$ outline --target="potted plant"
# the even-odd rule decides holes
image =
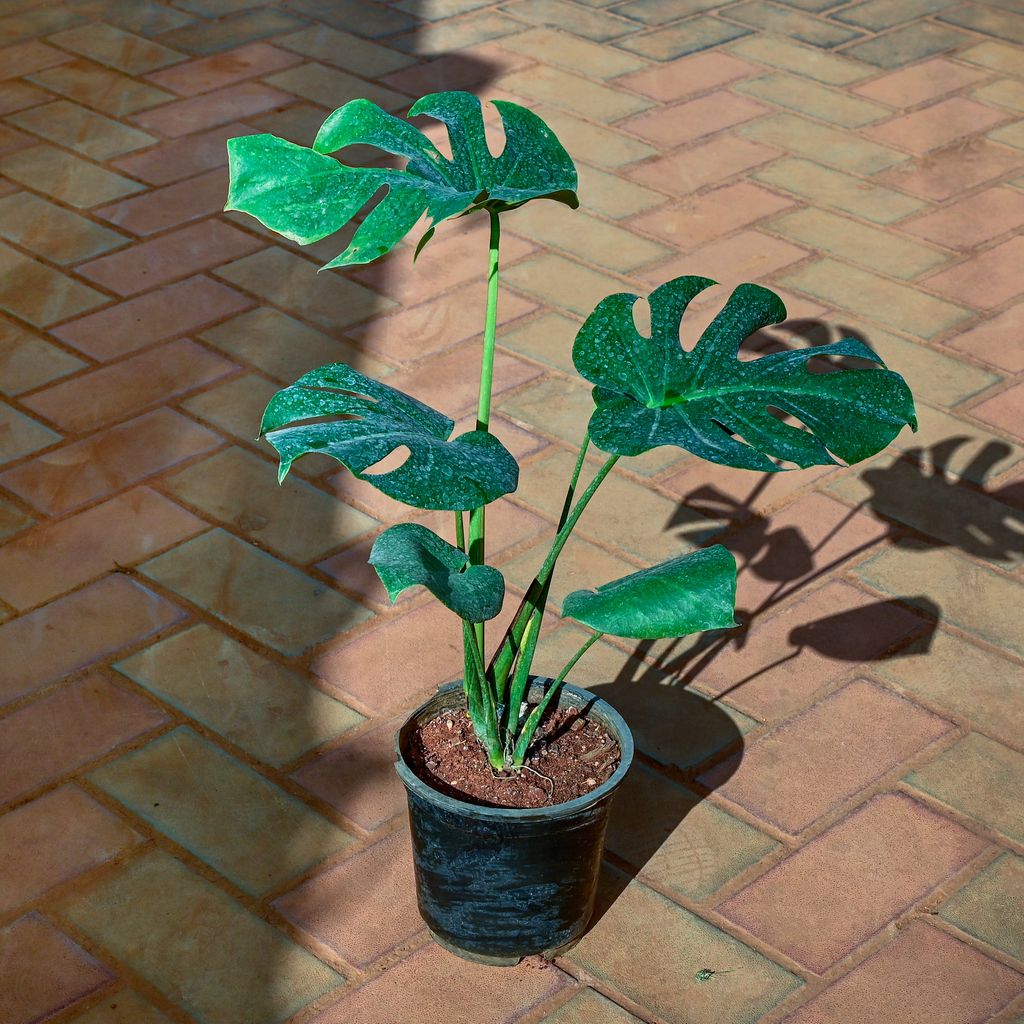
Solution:
[[[260,431],[279,453],[282,480],[295,459],[313,451],[328,455],[389,496],[413,507],[454,513],[450,540],[417,523],[396,524],[379,535],[369,558],[392,599],[412,586],[424,586],[461,620],[465,673],[412,714],[397,735],[397,768],[408,793],[420,910],[436,939],[462,956],[500,965],[536,952],[552,956],[578,939],[591,915],[610,799],[628,769],[634,750],[628,728],[613,708],[565,679],[589,647],[602,636],[661,638],[733,627],[736,563],[725,547],[715,545],[567,596],[560,611],[594,631],[554,680],[530,674],[558,557],[592,497],[619,459],[671,444],[712,462],[762,472],[863,460],[882,450],[906,424],[916,428],[913,401],[905,382],[856,339],[740,360],[737,350],[749,334],[786,318],[783,302],[765,287],[741,284],[689,352],[680,345],[680,323],[690,300],[715,282],[691,275],[666,282],[649,296],[651,335],[641,335],[633,320],[634,294],[613,294],[600,302],[574,339],[573,364],[593,386],[595,408],[582,442],[550,549],[502,637],[488,645],[484,624],[499,614],[505,597],[502,573],[486,563],[485,507],[518,487],[517,461],[489,430],[498,287],[500,216],[541,197],[578,207],[576,167],[543,120],[516,104],[495,101],[507,142],[497,158],[487,148],[481,103],[468,92],[424,96],[408,116],[427,115],[446,125],[453,155],[448,159],[412,124],[358,99],[329,115],[310,149],[266,134],[229,140],[230,190],[226,209],[248,212],[267,227],[302,245],[317,241],[347,226],[380,190],[387,190],[359,224],[346,248],[323,269],[370,262],[387,253],[426,215],[430,223],[414,249],[417,257],[441,221],[480,212],[489,216],[488,284],[476,429],[452,438],[454,423],[446,415],[341,363],[312,370],[273,396]],[[359,143],[405,158],[403,169],[347,166],[332,154]],[[585,456],[592,446],[606,457],[584,484]],[[375,471],[376,464],[400,447],[408,454],[397,468]],[[852,356],[868,364],[851,370],[831,361]],[[812,372],[811,360],[832,372]]]

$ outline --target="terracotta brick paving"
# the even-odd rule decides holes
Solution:
[[[1024,1019],[1024,640],[1024,500],[1024,277],[1024,16],[1018,3],[896,0],[380,0],[79,0],[0,3],[0,772],[0,1019],[6,1024],[255,1024],[320,1022],[513,1024],[1017,1024]],[[716,538],[738,555],[743,630],[721,639],[599,644],[575,674],[627,714],[640,750],[612,823],[599,916],[565,959],[502,971],[462,963],[431,943],[414,908],[403,792],[392,770],[392,734],[407,710],[460,667],[451,616],[413,594],[392,610],[364,558],[377,531],[411,513],[312,457],[278,490],[270,448],[253,441],[263,404],[280,384],[325,361],[346,360],[463,418],[473,406],[486,230],[478,218],[446,224],[413,270],[407,246],[379,265],[316,276],[338,245],[291,246],[242,215],[223,216],[226,137],[269,130],[306,144],[330,108],[361,94],[401,112],[420,93],[452,87],[524,103],[550,121],[580,165],[582,211],[534,205],[505,218],[495,429],[525,463],[523,489],[494,510],[494,554],[516,597],[536,566],[590,402],[567,357],[576,326],[603,294],[693,272],[776,287],[794,319],[758,338],[763,348],[860,334],[911,381],[922,427],[864,466],[757,478],[663,449],[624,465],[581,524],[554,595]],[[551,616],[538,667],[556,669],[580,633]],[[714,309],[697,302],[687,338]]]

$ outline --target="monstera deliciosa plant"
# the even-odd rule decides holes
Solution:
[[[691,299],[715,282],[691,275],[670,280],[650,294],[650,336],[639,333],[632,314],[637,295],[621,293],[602,299],[579,331],[572,352],[577,371],[593,385],[594,411],[580,448],[550,550],[503,636],[488,649],[483,624],[498,615],[505,597],[502,573],[485,562],[485,506],[518,487],[517,462],[489,429],[498,288],[500,217],[527,202],[544,198],[577,207],[575,165],[544,121],[519,105],[494,101],[506,135],[504,149],[495,157],[487,146],[481,102],[466,92],[425,96],[408,111],[446,124],[452,157],[445,156],[414,126],[365,100],[351,101],[328,117],[310,149],[266,134],[229,140],[230,186],[227,209],[249,213],[269,228],[300,244],[313,243],[349,225],[377,197],[341,253],[322,269],[369,263],[388,252],[425,217],[427,224],[414,252],[418,255],[443,220],[479,213],[489,216],[488,280],[476,429],[454,437],[451,417],[342,363],[314,369],[278,393],[266,408],[261,432],[279,453],[281,480],[297,457],[314,452],[328,455],[389,496],[416,508],[454,512],[452,536],[447,539],[414,522],[393,526],[378,536],[369,558],[392,599],[413,586],[424,586],[462,620],[465,706],[492,768],[513,772],[522,767],[539,722],[578,658],[600,637],[663,638],[734,626],[735,560],[721,544],[679,555],[660,564],[568,595],[561,611],[594,631],[533,706],[524,700],[553,574],[561,552],[588,504],[617,461],[667,444],[714,463],[763,472],[863,460],[883,449],[906,424],[916,428],[910,389],[871,350],[855,339],[739,360],[739,347],[753,332],[786,319],[784,304],[769,289],[741,284],[690,350],[680,344],[680,323]],[[402,169],[348,166],[334,155],[359,143],[405,159]],[[815,373],[810,363],[854,356],[870,365]],[[581,477],[590,445],[608,456],[585,486]],[[375,472],[373,466],[400,447],[409,453],[397,468]]]

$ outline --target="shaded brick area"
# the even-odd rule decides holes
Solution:
[[[0,1019],[85,1024],[383,1022],[494,1024],[1017,1024],[1024,1019],[1024,935],[1020,926],[1024,825],[1024,474],[1024,242],[1024,14],[1012,0],[399,0],[77,0],[73,3],[0,3]],[[678,273],[711,275],[723,286],[694,304],[683,339],[691,344],[732,285],[751,279],[781,293],[792,319],[754,338],[760,351],[861,336],[910,380],[921,426],[869,463],[760,478],[663,449],[621,463],[567,549],[553,598],[715,539],[740,562],[737,633],[657,642],[600,641],[573,676],[621,709],[633,726],[639,755],[611,823],[601,897],[591,932],[563,959],[502,971],[462,963],[433,944],[416,913],[402,789],[393,771],[393,732],[413,705],[461,670],[452,616],[413,593],[392,609],[364,557],[383,526],[413,517],[446,532],[448,516],[416,515],[312,456],[278,489],[269,447],[254,440],[264,404],[281,384],[326,361],[348,361],[470,424],[484,302],[485,225],[479,216],[445,224],[414,266],[407,245],[380,264],[316,276],[341,243],[296,247],[224,206],[227,137],[268,131],[307,145],[329,110],[358,95],[401,113],[421,93],[458,87],[525,104],[550,122],[580,166],[580,212],[538,203],[504,217],[494,429],[524,465],[522,489],[491,511],[493,559],[510,581],[503,625],[538,566],[592,402],[570,365],[571,337],[596,301],[611,291],[644,292]],[[542,635],[538,669],[557,672],[582,635],[552,615]]]

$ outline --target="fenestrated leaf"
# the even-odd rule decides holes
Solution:
[[[516,489],[519,470],[514,458],[492,434],[474,430],[450,440],[455,425],[451,419],[406,394],[363,375],[340,362],[311,371],[273,397],[264,414],[260,431],[280,454],[279,479],[284,480],[294,459],[314,451],[330,456],[392,498],[422,509],[465,510],[476,508]],[[410,453],[401,465],[386,472],[370,473],[365,471],[402,446]]]
[[[739,286],[690,352],[681,347],[679,332],[683,314],[691,298],[716,282],[686,275],[664,284],[650,295],[651,337],[643,337],[635,326],[632,309],[639,296],[619,292],[602,300],[578,333],[573,351],[574,366],[593,384],[596,407],[589,427],[593,443],[609,453],[634,456],[661,445],[677,445],[705,459],[728,466],[773,472],[781,469],[772,458],[803,466],[835,464],[834,455],[851,464],[878,453],[908,424],[916,430],[913,398],[903,378],[884,368],[844,369],[829,373],[811,373],[807,362],[816,357],[853,356],[884,366],[881,359],[861,342],[849,338],[831,345],[780,352],[741,362],[736,355],[744,339],[763,327],[786,319],[785,304],[770,290],[749,283]],[[772,410],[796,417],[804,427],[784,423]]]
[[[446,606],[466,621],[481,622],[495,617],[501,609],[504,596],[504,581],[501,572],[488,565],[470,565],[466,554],[424,526],[417,524],[399,524],[388,529],[377,538],[371,550],[369,559],[393,601],[407,588],[423,585]]]
[[[303,245],[316,241],[344,227],[382,187],[387,191],[364,219],[346,249],[325,267],[336,267],[369,262],[391,250],[425,213],[431,222],[420,249],[438,222],[475,209],[508,210],[536,198],[551,198],[576,208],[577,175],[573,163],[549,127],[533,112],[508,101],[495,101],[507,140],[500,156],[494,157],[487,146],[481,103],[470,93],[456,91],[427,95],[413,105],[408,116],[427,115],[447,125],[453,159],[445,158],[419,129],[364,99],[353,100],[332,113],[321,127],[311,150],[268,134],[235,138],[228,141],[230,186],[226,209],[249,213],[270,228]],[[407,159],[403,169],[350,168],[329,155],[354,144],[369,145]]]
[[[736,565],[732,554],[720,544],[683,555],[600,586],[595,591],[574,591],[563,602],[562,615],[577,620],[599,632],[622,637],[652,639],[684,636],[694,632],[735,626]]]

